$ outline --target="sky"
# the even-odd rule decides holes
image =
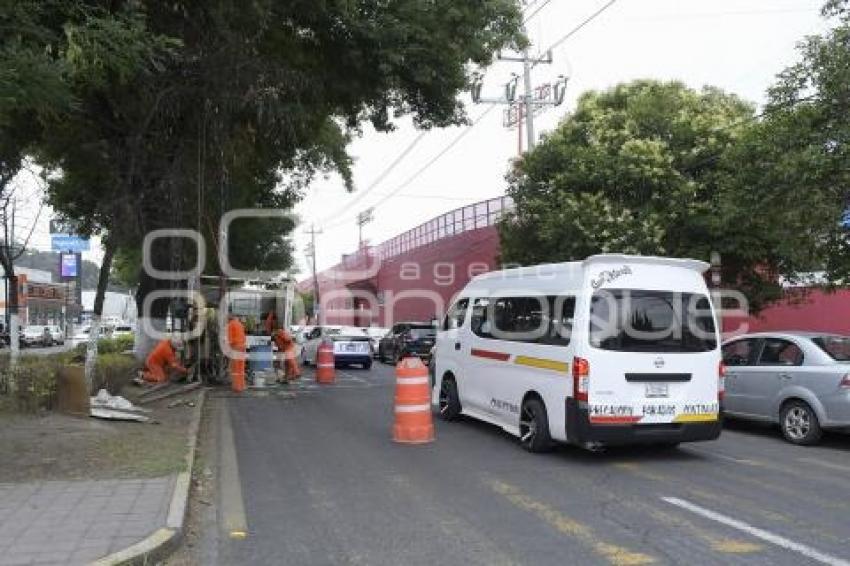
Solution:
[[[604,89],[638,78],[678,80],[696,89],[708,83],[760,104],[778,72],[798,59],[794,46],[807,35],[824,32],[830,25],[819,16],[822,0],[620,0],[552,52],[554,63],[534,67],[533,84],[549,82],[562,74],[570,78],[565,102],[534,119],[537,134],[552,130],[574,107],[578,97],[583,91]],[[317,236],[317,268],[328,268],[358,248],[357,213],[377,204],[373,222],[364,227],[364,238],[374,245],[454,208],[504,194],[509,163],[517,154],[517,131],[502,127],[502,106],[492,110],[448,151],[420,174],[415,174],[450,144],[465,128],[450,128],[428,132],[388,175],[383,172],[420,134],[407,119],[389,135],[366,128],[363,136],[352,143],[349,150],[354,159],[355,193],[347,194],[338,175],[317,179],[306,197],[295,209],[303,223],[296,236],[297,258],[302,280],[310,270],[304,251],[310,237],[306,232],[312,222],[323,232]],[[540,0],[525,9],[528,15],[541,8],[526,24],[533,51],[542,52],[607,2],[602,0]],[[485,73],[482,96],[498,97],[512,72],[522,73],[521,63],[495,62]],[[486,104],[473,104],[467,92],[462,98],[473,121],[490,107]]]
[[[565,103],[534,118],[537,135],[552,130],[574,107],[578,97],[583,91],[605,89],[622,82],[643,78],[681,81],[695,89],[710,83],[760,104],[778,72],[798,59],[795,46],[804,36],[824,32],[830,24],[819,16],[822,0],[620,0],[553,51],[553,64],[540,64],[533,69],[533,84],[549,83],[559,75],[570,77]],[[398,122],[394,133],[378,133],[365,126],[363,135],[351,144],[349,151],[355,161],[353,169],[355,192],[347,194],[338,175],[319,176],[295,210],[302,222],[295,235],[296,260],[301,280],[311,271],[304,252],[310,237],[305,231],[313,224],[323,232],[317,236],[317,268],[326,269],[358,248],[357,213],[375,205],[374,221],[364,227],[364,238],[374,245],[454,208],[504,194],[509,163],[517,154],[517,130],[502,127],[502,105],[473,104],[467,92],[461,95],[472,121],[487,112],[472,128],[458,127],[420,132],[407,118]],[[542,52],[605,4],[607,0],[529,0],[526,14],[533,15],[526,24],[533,52]],[[17,220],[18,234],[23,234],[35,223],[31,245],[40,250],[50,250],[48,222],[52,211],[38,204],[43,190],[36,177],[26,171],[19,177],[21,201]],[[521,64],[497,61],[485,71],[482,96],[498,97],[512,72],[521,73]],[[96,240],[83,258],[99,262],[103,254]],[[420,139],[389,173],[387,168],[421,135]],[[464,132],[463,138],[447,149]]]

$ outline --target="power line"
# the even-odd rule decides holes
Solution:
[[[524,18],[522,23],[525,24],[530,20],[536,15],[552,1],[550,0],[544,0],[541,5],[537,7],[534,11],[529,14]]]
[[[463,138],[476,125],[488,114],[493,110],[494,106],[490,106],[468,127],[464,130],[449,144],[444,149],[428,162],[408,179],[373,205],[376,208],[391,198],[414,180],[438,160]],[[607,2],[550,46],[543,52],[548,52],[558,47],[615,4],[617,0],[609,0]],[[544,7],[551,0],[546,0],[532,15]],[[532,65],[536,65],[538,61],[534,61]],[[327,227],[330,228],[336,225]]]
[[[610,0],[585,19],[546,49],[545,48],[544,53],[547,53],[553,50],[562,44],[574,35],[612,6],[618,0]],[[535,66],[540,61],[534,61],[531,66]]]
[[[428,131],[422,131],[417,136],[375,179],[367,188],[357,193],[351,201],[347,203],[345,207],[320,220],[319,224],[332,220],[343,214],[347,214],[352,206],[363,199],[385,179],[395,168],[415,147],[426,135]]]
[[[318,221],[320,225],[328,222],[340,216],[349,212],[352,206],[360,201],[376,188],[415,147],[424,138],[428,131],[422,131],[417,136],[376,178],[367,188],[356,194],[353,200],[347,203],[345,207]],[[552,0],[543,0],[541,4],[531,13],[524,18],[523,24],[540,12]],[[330,228],[341,224],[339,222],[325,227]],[[527,6],[531,9],[537,3]],[[471,124],[474,126],[478,120]]]
[[[454,147],[458,143],[484,118],[496,107],[491,106],[483,112],[468,126],[464,129],[447,145],[436,155],[409,177],[394,189],[385,194],[385,195],[371,206],[376,208],[388,200],[392,198],[427,170]],[[348,223],[347,219],[323,227],[326,229],[331,229]]]

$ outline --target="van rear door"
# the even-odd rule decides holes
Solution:
[[[704,286],[694,285],[689,292],[681,291],[617,288],[606,288],[593,291],[590,300],[589,348],[585,351],[589,366],[588,393],[588,415],[591,424],[649,424],[715,421],[719,413],[718,392],[719,349],[712,308]]]

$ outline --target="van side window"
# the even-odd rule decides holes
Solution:
[[[556,296],[538,297],[512,297],[493,299],[476,299],[473,305],[471,324],[472,331],[478,336],[484,338],[506,340],[557,346],[564,346],[569,344],[572,331],[573,318],[575,309],[575,297],[563,296]]]
[[[457,301],[448,312],[445,318],[442,329],[445,330],[449,330],[459,328],[462,326],[465,319],[469,301],[466,297]]]
[[[490,324],[487,320],[488,312],[490,304],[490,299],[486,298],[476,298],[473,303],[470,326],[473,333],[480,337],[487,338],[492,338]]]
[[[573,329],[573,321],[575,310],[576,298],[571,296],[548,296],[550,318],[544,322],[547,324],[547,332],[537,342],[548,345],[563,346],[569,345]]]

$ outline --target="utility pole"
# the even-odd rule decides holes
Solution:
[[[317,273],[316,254],[316,235],[323,232],[320,230],[316,230],[315,225],[312,223],[310,230],[305,232],[311,235],[311,240],[306,250],[311,257],[311,262],[313,281],[313,289],[314,293],[313,300],[313,316],[316,324],[319,323],[318,318],[320,301],[319,286]]]
[[[523,50],[522,62],[523,64],[524,100],[524,106],[526,122],[527,144],[528,151],[532,150],[536,142],[534,127],[534,105],[532,89],[531,74],[531,67],[528,55],[528,48]]]
[[[372,222],[374,218],[373,214],[374,210],[374,207],[371,207],[357,214],[356,221],[358,228],[359,245],[359,249],[363,247],[363,226],[368,223]]]
[[[563,104],[568,78],[560,74],[554,82],[541,84],[535,87],[532,82],[531,71],[534,65],[541,63],[551,64],[553,60],[551,51],[540,57],[530,57],[528,49],[524,49],[520,56],[506,56],[497,53],[497,60],[523,64],[523,93],[517,101],[516,92],[519,76],[515,74],[504,86],[504,94],[500,97],[481,97],[483,75],[479,74],[473,77],[471,89],[472,98],[474,103],[503,104],[508,106],[503,115],[503,125],[507,128],[517,127],[519,152],[522,153],[522,131],[523,119],[526,123],[527,150],[533,149],[536,143],[536,132],[534,126],[534,115],[546,108]]]

